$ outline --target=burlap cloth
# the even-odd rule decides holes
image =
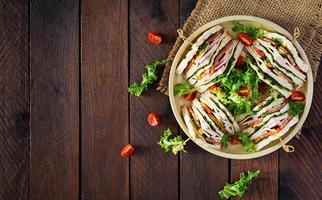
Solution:
[[[204,24],[221,17],[233,15],[250,15],[260,17],[274,22],[292,33],[295,27],[299,27],[301,35],[298,41],[304,49],[307,55],[312,68],[314,79],[316,76],[317,71],[320,62],[322,50],[322,0],[199,0],[196,6],[182,28],[183,34],[187,37]],[[168,80],[171,65],[174,58],[183,41],[180,37],[178,37],[168,57],[168,63],[165,68],[157,90],[167,94]]]

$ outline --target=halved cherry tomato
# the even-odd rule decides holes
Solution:
[[[190,101],[194,100],[197,94],[197,93],[195,90],[194,92],[183,95],[183,96],[186,100]]]
[[[237,60],[236,67],[241,68],[243,68],[244,64],[244,60],[243,56],[240,55]]]
[[[238,136],[235,135],[231,136],[230,144],[231,143],[233,145],[235,145],[239,143],[239,139]]]
[[[255,50],[262,60],[263,59],[266,57],[264,53],[259,49],[255,47],[254,46]]]
[[[301,101],[305,100],[305,96],[302,92],[298,91],[293,91],[290,97],[290,100],[293,101]]]
[[[157,113],[153,112],[149,114],[147,118],[147,121],[150,126],[158,126],[160,123],[160,117]]]
[[[241,96],[245,96],[245,97],[249,96],[250,91],[249,90],[247,86],[241,86],[237,91],[237,93]]]
[[[245,33],[238,33],[237,35],[237,39],[241,41],[244,45],[249,46],[253,43],[254,39],[252,37]]]
[[[268,88],[268,85],[264,82],[260,81],[262,82],[259,82],[258,90],[262,95],[266,93]]]
[[[155,32],[149,32],[147,36],[149,41],[154,44],[156,45],[160,44],[162,40],[162,36],[159,34]]]
[[[135,150],[135,148],[130,144],[126,144],[122,149],[120,153],[121,156],[123,157],[127,157],[133,154]]]

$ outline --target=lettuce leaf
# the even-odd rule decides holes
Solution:
[[[175,156],[178,152],[183,151],[181,152],[186,152],[184,148],[185,142],[180,135],[174,136],[173,135],[171,130],[169,129],[168,129],[164,131],[163,134],[160,139],[157,143],[165,152],[173,151],[172,152]]]
[[[147,71],[142,75],[142,79],[141,83],[137,83],[135,82],[128,88],[128,92],[136,96],[140,96],[143,91],[147,89],[148,85],[149,85],[155,81],[157,80],[156,70],[157,66],[166,64],[167,60],[156,60],[154,63],[146,65],[146,67]]]
[[[176,84],[174,87],[174,95],[177,96],[181,96],[185,94],[188,94],[197,90],[197,88],[189,85],[185,83],[178,83],[180,84]]]
[[[232,23],[234,24],[233,25],[232,30],[235,32],[239,33],[241,32],[246,33],[255,38],[259,38],[264,36],[266,33],[266,31],[262,29],[255,27],[257,26],[247,25],[241,24],[240,22],[236,21]]]
[[[300,115],[304,112],[304,103],[299,101],[294,101],[296,102],[290,101],[289,102],[289,107],[288,114],[293,116]]]
[[[241,173],[240,175],[240,179],[231,184],[227,183],[222,190],[218,192],[218,193],[221,198],[225,198],[228,199],[228,198],[236,196],[243,197],[246,192],[248,186],[252,181],[255,178],[260,174],[260,171],[258,170],[253,172],[249,171],[246,173]]]

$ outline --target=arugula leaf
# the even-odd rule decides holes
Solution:
[[[189,85],[185,83],[178,83],[180,84],[176,84],[174,87],[174,95],[177,96],[181,96],[185,94],[187,94],[193,92],[197,90],[197,88]]]
[[[258,170],[253,172],[249,171],[245,174],[246,173],[241,173],[240,175],[240,179],[231,184],[227,183],[222,190],[218,192],[218,193],[221,198],[225,198],[227,199],[231,197],[236,196],[243,197],[246,192],[248,186],[252,181],[255,178],[260,174],[260,170]]]
[[[165,150],[165,152],[173,151],[171,152],[175,155],[180,151],[186,152],[184,148],[185,142],[180,135],[179,135],[172,137],[170,136],[173,136],[171,131],[172,130],[168,129],[164,131],[163,134],[160,139],[157,143],[157,144],[161,146],[161,148]]]
[[[231,140],[230,135],[226,134],[222,136],[224,137],[221,138],[221,142],[224,148],[226,149],[228,145],[228,144],[230,141]]]
[[[245,151],[250,152],[255,152],[256,150],[255,143],[251,140],[249,138],[248,133],[244,132],[240,132],[236,133],[239,138],[240,142],[242,145]]]
[[[288,114],[294,116],[302,114],[304,111],[304,103],[303,103],[299,101],[294,101],[296,102],[290,101],[289,102],[289,107]]]
[[[143,91],[147,89],[148,85],[149,85],[155,81],[157,80],[156,71],[157,66],[166,64],[167,60],[157,60],[152,64],[145,65],[147,70],[142,76],[142,79],[141,83],[137,83],[135,82],[128,88],[128,92],[136,96],[140,96]]]
[[[266,31],[262,29],[255,27],[257,26],[247,25],[241,24],[240,22],[236,21],[232,23],[234,24],[233,25],[232,30],[235,32],[239,33],[241,32],[246,33],[255,38],[259,38],[264,36],[266,33]]]

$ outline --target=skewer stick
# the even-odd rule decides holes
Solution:
[[[177,29],[177,34],[178,32],[179,37],[185,41],[187,41],[191,46],[192,44],[192,42],[185,36],[184,35],[182,29]]]
[[[279,140],[281,143],[284,151],[288,153],[291,153],[295,151],[295,147],[294,146],[285,144],[281,138],[279,136]]]
[[[301,33],[299,27],[295,27],[294,29],[293,36],[293,40],[290,42],[294,43],[294,41],[298,39],[300,37]]]

